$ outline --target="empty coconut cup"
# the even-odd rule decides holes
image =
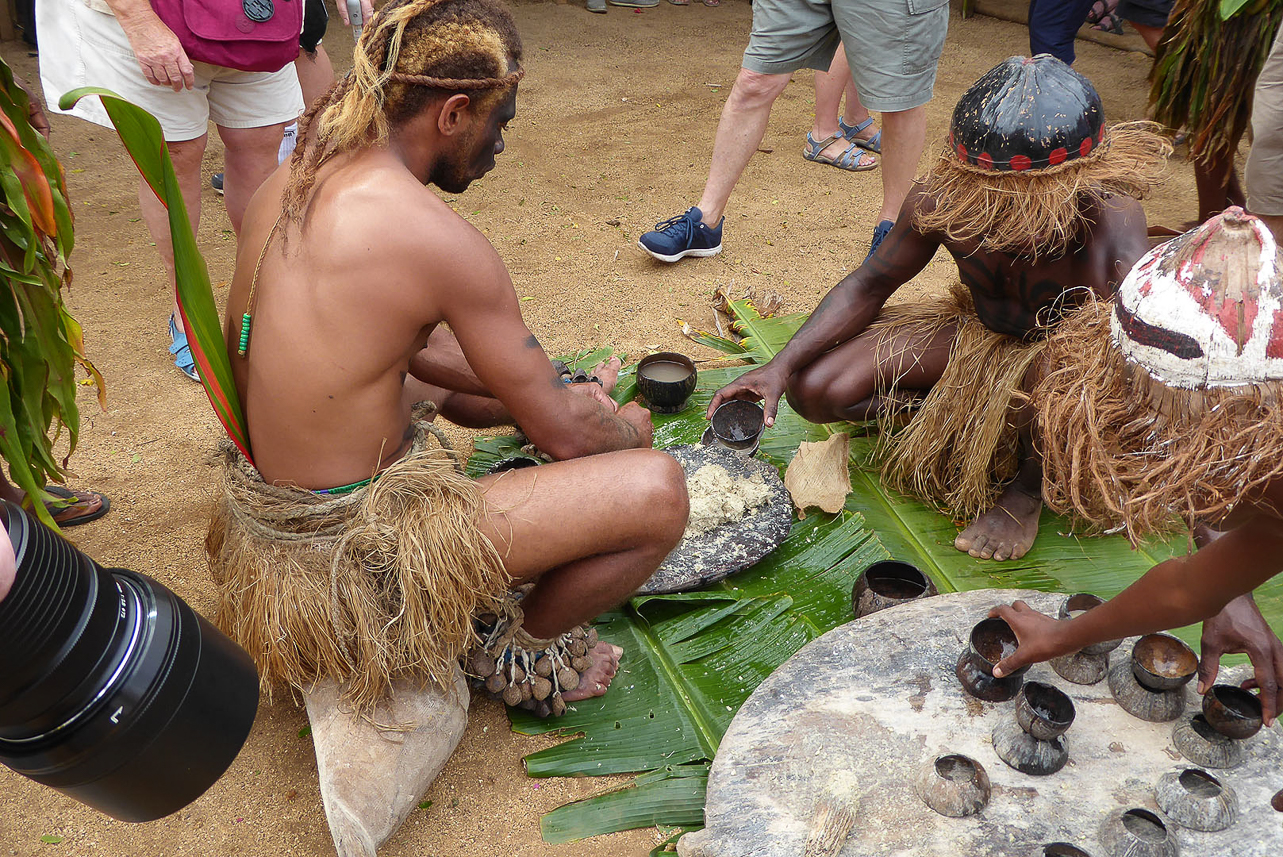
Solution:
[[[1190,647],[1180,640],[1167,634],[1149,634],[1139,639],[1133,649],[1131,661],[1133,674],[1142,686],[1152,691],[1166,691],[1178,689],[1190,681],[1198,670],[1198,659]]]
[[[1238,802],[1234,790],[1209,773],[1198,769],[1189,768],[1179,771],[1168,772],[1161,777],[1155,791],[1155,799],[1160,809],[1169,817],[1185,828],[1207,832],[1214,832],[1224,830],[1233,825],[1238,815]]]
[[[1176,857],[1178,851],[1175,839],[1165,823],[1154,813],[1145,809],[1136,808],[1113,811],[1101,826],[1100,839],[1108,857]]]
[[[730,400],[719,406],[712,416],[710,428],[717,443],[727,448],[741,452],[748,452],[756,449],[764,429],[764,410],[758,403],[741,400]]]
[[[983,809],[990,797],[991,785],[986,771],[978,761],[959,754],[945,754],[930,759],[920,770],[915,782],[915,787],[921,799],[935,812],[948,817],[959,818],[971,815]]]
[[[1245,743],[1225,736],[1215,731],[1201,712],[1193,716],[1179,719],[1173,730],[1172,741],[1178,752],[1186,759],[1195,764],[1206,768],[1225,769],[1236,767],[1243,762]]]
[[[639,392],[652,411],[662,414],[673,414],[681,411],[697,384],[697,372],[693,361],[684,355],[673,352],[659,352],[648,356],[639,361],[636,371],[636,383]]]
[[[1063,692],[1051,685],[1041,682],[1031,681],[1025,683],[1017,699],[1016,710],[1016,719],[1023,730],[1038,740],[1051,740],[1063,734],[1074,722],[1075,710],[1072,700]]]
[[[875,563],[867,568],[855,581],[852,594],[853,611],[856,619],[902,603],[939,594],[931,578],[911,564],[894,560]]]
[[[1097,684],[1109,671],[1109,654],[1089,654],[1085,650],[1064,656],[1051,659],[1049,663],[1054,671],[1060,676],[1071,683],[1082,685]]]
[[[1216,684],[1203,697],[1202,709],[1204,718],[1215,731],[1231,739],[1242,740],[1253,737],[1260,729],[1263,721],[1263,712],[1261,702],[1255,694],[1241,688],[1230,685]]]
[[[1015,698],[1023,683],[1023,676],[1030,667],[1025,666],[1002,678],[996,678],[993,674],[993,666],[1016,651],[1018,642],[1014,632],[1006,622],[999,618],[990,618],[977,623],[970,633],[968,646],[960,655],[955,672],[964,689],[972,696],[989,702],[1002,702]]]

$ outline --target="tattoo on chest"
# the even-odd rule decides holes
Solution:
[[[1030,274],[1027,270],[1016,271],[987,259],[973,256],[957,258],[961,280],[971,291],[976,303],[977,313],[987,326],[998,332],[1022,336],[1040,325],[1058,322],[1064,309],[1082,302],[1076,298],[1061,298],[1065,293],[1065,284],[1059,280]]]

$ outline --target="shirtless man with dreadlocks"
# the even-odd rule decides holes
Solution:
[[[772,361],[729,384],[714,396],[708,414],[727,399],[763,399],[769,426],[782,395],[801,416],[815,422],[882,420],[916,409],[905,427],[880,434],[884,482],[971,524],[956,537],[955,547],[979,558],[1018,559],[1034,545],[1041,508],[1039,461],[1031,448],[1026,409],[1020,406],[1027,370],[1037,362],[1044,326],[1092,292],[1105,298],[1147,248],[1145,214],[1137,201],[1161,171],[1169,147],[1147,128],[1124,124],[1106,128],[1099,97],[1091,83],[1055,58],[1043,55],[1030,59],[1012,57],[992,69],[963,95],[954,111],[948,143],[936,164],[909,194],[896,225],[876,252],[828,293],[813,314]],[[960,281],[943,300],[884,306],[890,296],[924,269],[941,247],[956,261]]]
[[[593,645],[595,632],[573,629],[630,596],[682,537],[688,509],[682,470],[670,456],[651,450],[650,413],[634,404],[617,407],[597,384],[565,385],[525,323],[505,265],[483,235],[449,208],[427,185],[456,195],[494,168],[515,112],[522,46],[510,13],[498,0],[392,0],[366,28],[356,53],[354,71],[306,114],[293,160],[267,181],[248,210],[229,301],[226,332],[236,381],[245,408],[254,469],[242,458],[226,468],[229,490],[211,531],[211,561],[221,588],[220,621],[258,658],[261,671],[302,688],[318,676],[345,682],[356,705],[373,703],[392,680],[410,674],[449,687],[454,666],[474,642],[474,615],[498,614],[497,625],[482,632],[499,650],[470,661],[486,679],[524,652],[530,676],[490,687],[511,703],[558,715],[568,702],[605,693],[622,651],[603,642],[563,658],[570,666],[536,673],[530,665],[561,644]],[[425,427],[410,416],[413,402],[433,401],[443,416],[474,427],[512,419],[555,463],[469,480],[426,444]],[[305,540],[299,552],[242,524],[247,518],[264,527],[268,492],[336,519],[324,553]],[[565,526],[569,508],[588,508],[608,526]],[[371,516],[391,538],[362,543]],[[509,586],[532,583],[518,607],[506,597]],[[286,521],[273,528],[312,533],[316,523]]]

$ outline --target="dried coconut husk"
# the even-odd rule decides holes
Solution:
[[[842,509],[851,490],[849,467],[849,436],[845,433],[837,433],[822,442],[801,442],[795,455],[787,467],[784,478],[785,487],[798,511],[799,519],[804,518],[806,509],[818,508],[827,513],[836,513]]]
[[[1128,122],[1108,127],[1102,142],[1087,156],[1039,170],[1013,171],[986,170],[960,161],[948,145],[922,182],[924,192],[935,204],[918,208],[914,224],[921,232],[936,232],[957,243],[978,242],[981,251],[1013,253],[1032,260],[1042,256],[1058,257],[1092,226],[1091,216],[1110,195],[1125,195],[1141,200],[1163,177],[1172,145],[1156,132],[1160,126],[1150,122]]]
[[[393,679],[408,679],[449,691],[459,660],[474,642],[473,615],[481,610],[500,610],[510,581],[497,550],[475,526],[484,504],[475,483],[457,470],[452,451],[428,448],[429,424],[417,423],[411,452],[380,473],[373,484],[344,495],[323,496],[295,487],[269,485],[230,443],[221,444],[223,487],[205,545],[220,598],[215,622],[254,657],[266,692],[278,680],[302,691],[327,678],[345,685],[343,700],[365,715],[385,696]]]
[[[1123,529],[1134,544],[1143,537],[1217,520],[1272,481],[1283,477],[1283,382],[1268,382],[1190,390],[1166,386],[1143,368],[1126,362],[1110,337],[1111,302],[1099,301],[1088,305],[1063,323],[1048,340],[1045,352],[1048,369],[1032,393],[1038,421],[1037,444],[1044,466],[1043,495],[1048,506],[1098,530]]]
[[[880,438],[877,452],[885,485],[919,499],[960,520],[971,520],[994,506],[1004,484],[1014,478],[1019,466],[1019,432],[1009,419],[1014,400],[1023,398],[1022,387],[1028,367],[1039,359],[1045,344],[1041,341],[1029,342],[989,330],[976,316],[969,291],[956,283],[947,298],[885,308],[873,327],[879,330],[878,363],[905,360],[891,345],[899,338],[921,339],[954,325],[957,331],[943,375],[917,407],[916,412],[903,428],[894,428],[899,413],[879,414]],[[893,386],[878,393],[885,398],[902,398]]]

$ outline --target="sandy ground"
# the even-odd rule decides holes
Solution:
[[[799,154],[813,114],[812,73],[800,72],[778,101],[765,139],[731,202],[722,256],[663,268],[635,249],[637,235],[697,201],[707,169],[711,138],[747,39],[752,7],[742,0],[724,0],[721,8],[661,6],[641,13],[613,6],[606,16],[588,15],[580,5],[520,4],[516,9],[528,60],[518,113],[498,169],[451,204],[490,237],[511,271],[528,323],[551,353],[605,343],[635,355],[654,345],[711,357],[679,335],[681,320],[708,325],[708,296],[718,286],[780,291],[789,310],[811,310],[825,291],[864,257],[880,198],[880,173],[851,174],[804,162]],[[105,490],[114,502],[109,517],[69,533],[80,546],[106,565],[123,566],[157,577],[208,615],[214,602],[202,546],[214,474],[208,455],[221,431],[201,390],[173,370],[165,327],[169,304],[161,264],[137,212],[135,170],[111,132],[68,117],[54,117],[54,147],[66,166],[77,220],[76,283],[68,302],[85,329],[87,348],[109,384],[109,407],[103,413],[84,390],[82,442],[73,459],[74,484]],[[228,774],[203,797],[176,815],[144,826],[112,821],[0,768],[0,855],[260,855],[333,853],[321,806],[310,739],[298,735],[307,720],[285,693],[262,708],[250,739]],[[525,777],[520,757],[552,742],[511,735],[499,704],[474,699],[467,735],[426,800],[381,853],[391,857],[560,854],[581,857],[645,854],[659,839],[655,830],[632,831],[555,848],[540,842],[538,816],[562,803],[617,787],[624,779],[538,780]],[[987,18],[960,19],[954,14],[930,111],[928,163],[960,92],[1001,58],[1028,49],[1024,27]],[[1149,58],[1080,42],[1078,69],[1098,84],[1111,120],[1143,118]],[[219,197],[206,187],[199,238],[220,296],[233,269],[235,242]],[[1151,221],[1182,222],[1196,213],[1188,165],[1177,158],[1168,184],[1146,205]],[[940,288],[954,275],[942,253],[907,291]],[[20,43],[6,43],[3,54],[19,73],[35,79],[35,61]],[[347,31],[335,26],[327,42],[340,71],[350,66]],[[211,139],[205,173],[221,170],[221,146]],[[58,845],[42,844],[42,834],[63,837]]]

